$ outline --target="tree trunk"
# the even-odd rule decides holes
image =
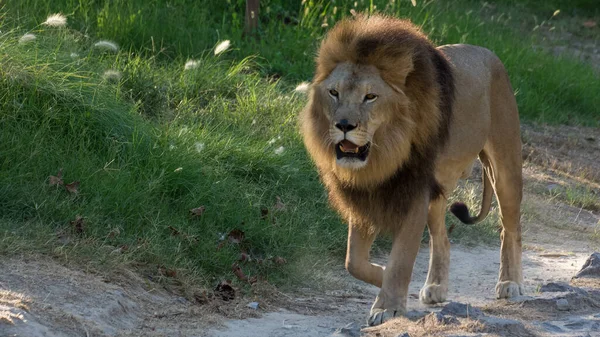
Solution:
[[[246,35],[250,35],[255,32],[258,27],[259,5],[260,0],[246,0],[245,26],[245,31]]]

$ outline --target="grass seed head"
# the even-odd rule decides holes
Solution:
[[[295,89],[294,91],[300,93],[304,93],[308,92],[308,91],[310,87],[310,83],[308,82],[301,82]]]
[[[29,33],[28,34],[24,34],[19,40],[19,44],[26,44],[34,41],[38,38],[33,34]]]
[[[184,69],[186,70],[190,70],[195,69],[201,64],[198,61],[194,60],[188,60],[185,64]]]
[[[102,51],[111,52],[118,52],[118,45],[115,43],[111,41],[106,40],[97,41],[94,45],[95,48]]]
[[[47,17],[46,21],[42,23],[43,25],[51,27],[66,27],[67,22],[67,18],[62,14],[60,13],[56,13],[58,14],[52,14]]]
[[[230,45],[230,41],[229,40],[225,40],[221,42],[215,47],[214,54],[214,55],[218,55],[224,52],[229,49]]]

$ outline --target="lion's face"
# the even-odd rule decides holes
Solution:
[[[324,103],[323,112],[329,124],[328,135],[324,135],[328,139],[327,143],[334,147],[331,153],[335,153],[336,163],[339,167],[353,170],[360,169],[366,166],[372,153],[379,150],[377,140],[378,129],[391,120],[389,104],[397,104],[404,98],[399,89],[390,87],[381,77],[377,68],[371,65],[359,65],[348,63],[340,63],[326,79],[315,88],[315,94],[322,96],[320,101]]]

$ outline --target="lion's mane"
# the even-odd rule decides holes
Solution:
[[[321,178],[329,192],[330,202],[346,220],[378,231],[391,229],[398,225],[398,216],[405,214],[412,205],[411,201],[423,193],[429,193],[430,198],[435,198],[443,192],[435,179],[434,173],[437,155],[445,144],[452,116],[452,107],[454,95],[454,81],[450,65],[445,56],[411,22],[381,15],[368,16],[359,15],[339,22],[327,35],[321,44],[316,61],[316,70],[308,103],[301,115],[301,130],[305,144],[319,171]],[[374,145],[366,167],[356,170],[346,169],[336,166],[333,144],[327,139],[329,123],[325,115],[323,100],[317,88],[338,65],[345,62],[361,65],[372,65],[377,68],[383,80],[407,99],[385,106],[394,118],[375,132],[373,140]]]

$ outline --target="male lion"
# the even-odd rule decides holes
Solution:
[[[507,74],[501,61],[489,50],[471,45],[449,45],[436,48],[411,22],[380,15],[369,16],[359,15],[340,22],[330,31],[320,46],[309,102],[301,114],[301,130],[306,148],[316,164],[332,205],[349,224],[346,268],[354,277],[382,288],[371,309],[367,324],[376,325],[406,312],[407,291],[424,227],[427,222],[430,235],[430,264],[426,282],[420,293],[421,302],[431,304],[445,301],[448,289],[450,247],[444,220],[448,194],[456,187],[458,179],[469,174],[477,155],[483,165],[483,200],[480,215],[471,218],[465,204],[454,204],[450,210],[464,223],[475,223],[486,217],[490,207],[493,187],[498,199],[503,229],[501,235],[501,262],[496,292],[498,299],[522,294],[520,203],[522,196],[522,186],[520,129],[517,107]],[[382,232],[393,234],[393,247],[386,267],[369,263],[369,252],[376,235]]]

